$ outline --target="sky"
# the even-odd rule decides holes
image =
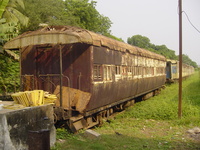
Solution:
[[[166,45],[170,49],[175,51],[176,55],[179,55],[179,25],[178,4],[178,0],[96,0],[97,3],[96,8],[100,14],[105,16],[109,18],[112,22],[111,33],[115,36],[124,40],[124,42],[127,42],[127,38],[138,34],[149,38],[151,43],[157,45]],[[186,12],[187,16],[188,16],[190,21],[195,27],[195,28],[190,24],[184,12],[182,15],[182,28],[183,36],[182,53],[188,55],[190,59],[200,65],[200,0],[182,0],[182,11]]]

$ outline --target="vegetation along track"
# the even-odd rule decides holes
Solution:
[[[92,140],[83,136],[83,131],[78,132],[81,134],[69,134],[66,130],[61,128],[57,129],[57,141],[56,146],[52,148],[52,150],[57,149],[66,149],[66,148],[75,150],[84,149],[92,150],[95,149],[107,150],[112,149],[118,150],[122,149],[137,150],[141,149],[158,150],[200,150],[200,142],[198,136],[190,133],[190,131],[196,127],[200,127],[200,121],[199,123],[200,113],[200,103],[199,99],[200,95],[199,91],[200,87],[200,78],[197,71],[193,76],[183,81],[183,114],[181,119],[178,119],[177,110],[178,112],[178,85],[177,83],[166,86],[166,89],[161,91],[159,95],[151,98],[144,102],[144,101],[137,103],[132,107],[130,107],[121,113],[117,114],[115,117],[108,122],[104,122],[103,126],[94,128],[95,131],[101,134],[100,139]]]

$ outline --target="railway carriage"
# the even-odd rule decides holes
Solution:
[[[100,123],[103,117],[107,117],[118,109],[124,109],[124,107],[133,103],[135,98],[139,96],[143,97],[145,99],[156,94],[157,91],[165,84],[166,78],[165,70],[166,62],[166,58],[162,56],[146,50],[117,41],[81,28],[65,26],[53,26],[40,29],[36,31],[27,32],[15,38],[4,45],[4,49],[15,50],[20,50],[21,84],[22,90],[28,90],[41,89],[57,95],[58,99],[55,105],[55,116],[57,120],[62,120],[67,122],[71,130],[75,131],[84,128],[90,127]]]
[[[178,80],[179,78],[179,61],[175,60],[173,60],[167,59],[166,70],[166,78],[167,82],[173,82]],[[195,70],[194,67],[186,64],[182,64],[182,78],[186,78],[193,74]]]

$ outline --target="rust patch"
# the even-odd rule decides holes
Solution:
[[[62,89],[63,108],[68,110],[72,108],[75,110],[81,112],[79,113],[83,113],[83,112],[86,108],[86,107],[90,100],[91,94],[87,92],[84,92],[80,90],[76,89],[63,86]],[[58,100],[56,102],[56,106],[59,107],[60,105],[60,86],[58,85],[55,90],[54,93],[55,94],[58,96]]]
[[[15,38],[8,42],[4,45],[4,49],[17,49],[28,46],[29,45],[38,45],[50,43],[55,44],[64,44],[81,43],[85,43],[90,44],[95,46],[104,47],[114,50],[125,52],[127,51],[132,54],[137,54],[137,55],[156,59],[165,61],[167,59],[163,56],[146,50],[141,48],[117,41],[107,37],[95,33],[87,30],[76,27],[64,26],[50,26],[35,31],[27,32]]]

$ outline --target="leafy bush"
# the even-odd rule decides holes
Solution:
[[[56,131],[57,135],[56,138],[59,139],[75,139],[76,138],[73,134],[68,132],[67,129],[63,128],[58,128]]]
[[[14,60],[7,56],[3,54],[0,54],[0,93],[7,93],[14,92],[19,90],[20,83],[19,72],[19,62]]]

